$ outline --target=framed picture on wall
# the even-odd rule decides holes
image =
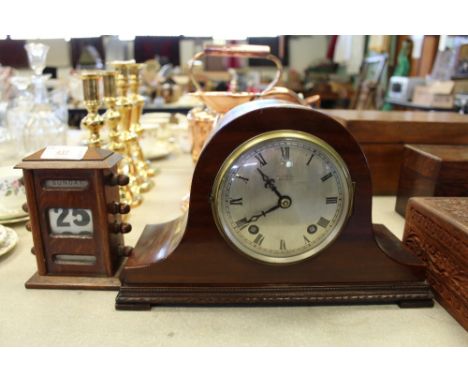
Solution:
[[[457,78],[468,78],[468,44],[464,44],[459,47],[457,59],[455,69],[454,77]]]

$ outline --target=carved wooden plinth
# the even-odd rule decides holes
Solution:
[[[405,216],[406,209],[409,198],[416,196],[426,197],[433,196],[452,196],[461,197],[468,196],[468,145],[405,145],[403,162],[401,167],[396,205],[395,209],[400,215]]]
[[[403,242],[409,249],[425,262],[427,269],[427,279],[434,291],[435,296],[439,303],[468,331],[468,198],[412,198],[408,205]]]
[[[403,307],[429,307],[433,306],[425,283],[416,284],[410,282],[406,285],[400,285],[384,284],[379,286],[362,284],[337,286],[338,285],[304,286],[263,286],[257,287],[233,286],[161,287],[139,288],[121,288],[117,301],[116,308],[123,310],[145,310],[150,309],[152,305],[228,305],[326,305],[396,303]]]

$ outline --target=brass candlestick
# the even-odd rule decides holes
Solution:
[[[149,190],[152,186],[152,182],[149,178],[148,174],[144,171],[144,167],[140,162],[135,154],[135,147],[139,148],[138,137],[136,133],[131,130],[131,119],[133,106],[128,97],[127,98],[128,84],[128,65],[134,62],[119,61],[112,63],[117,72],[117,100],[116,105],[121,117],[120,126],[121,141],[124,143],[127,156],[131,159],[137,170],[136,178],[136,182],[139,188],[139,192],[144,192]]]
[[[138,186],[136,182],[136,177],[137,171],[131,159],[126,153],[125,145],[122,141],[121,134],[118,129],[121,118],[120,114],[116,108],[117,97],[116,96],[116,72],[110,71],[103,73],[104,95],[104,100],[107,110],[103,116],[109,131],[109,143],[108,148],[113,151],[121,155],[123,158],[118,164],[118,173],[129,176],[129,185],[119,187],[120,200],[134,208],[141,204],[143,199],[138,190]]]
[[[100,74],[93,72],[81,74],[84,98],[84,103],[88,113],[81,122],[82,127],[88,131],[88,136],[87,145],[90,147],[101,147],[102,141],[100,137],[100,130],[104,125],[104,118],[97,113],[101,103],[99,92],[99,86]]]
[[[140,76],[140,70],[145,65],[134,63],[128,64],[129,82],[129,99],[132,104],[131,126],[130,130],[136,134],[138,138],[141,138],[143,131],[140,121],[141,116],[144,105],[144,98],[139,94]],[[155,170],[151,166],[149,162],[145,160],[140,144],[134,145],[134,152],[138,163],[141,167],[141,170],[145,172],[149,177],[153,177],[155,174]]]

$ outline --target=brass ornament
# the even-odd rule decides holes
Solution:
[[[103,127],[105,123],[104,118],[98,114],[98,110],[101,104],[99,89],[99,81],[101,77],[100,73],[96,72],[88,72],[81,75],[83,87],[84,103],[87,110],[87,114],[81,122],[81,126],[88,131],[87,145],[90,147],[100,148],[102,144],[102,140],[100,136],[100,131]]]
[[[139,94],[140,78],[140,70],[145,65],[134,63],[128,64],[129,82],[129,99],[132,104],[132,110],[130,130],[140,139],[144,130],[141,125],[140,121],[142,112],[144,105],[144,98]],[[145,160],[140,144],[134,144],[134,152],[137,159],[137,165],[141,166],[140,170],[146,173],[147,177],[151,177],[155,176],[155,170],[151,166],[149,162]]]
[[[143,199],[137,190],[136,178],[130,174],[137,172],[136,169],[132,169],[133,163],[130,157],[126,154],[125,145],[122,141],[122,137],[118,127],[121,119],[120,114],[116,108],[116,72],[112,71],[103,72],[104,98],[104,102],[107,108],[103,116],[108,130],[109,140],[108,149],[121,155],[123,158],[118,164],[118,174],[129,176],[129,184],[125,186],[121,186],[119,189],[120,200],[134,208],[141,204]]]
[[[136,178],[137,189],[134,190],[138,193],[149,191],[154,184],[145,170],[144,159],[139,154],[141,150],[138,140],[138,135],[132,129],[132,113],[134,109],[134,105],[131,101],[127,94],[129,86],[129,65],[134,63],[134,61],[118,61],[112,63],[117,73],[117,98],[116,105],[121,117],[119,129],[122,138],[121,140],[124,144],[126,155],[132,160],[134,170],[132,175]]]

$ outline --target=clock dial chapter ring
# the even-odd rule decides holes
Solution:
[[[215,179],[212,191],[211,207],[218,230],[232,247],[244,254],[262,262],[284,264],[301,261],[319,253],[328,246],[338,237],[345,225],[352,205],[353,191],[350,175],[345,162],[331,146],[317,137],[304,132],[292,130],[281,130],[261,134],[245,142],[236,148],[224,162]]]

